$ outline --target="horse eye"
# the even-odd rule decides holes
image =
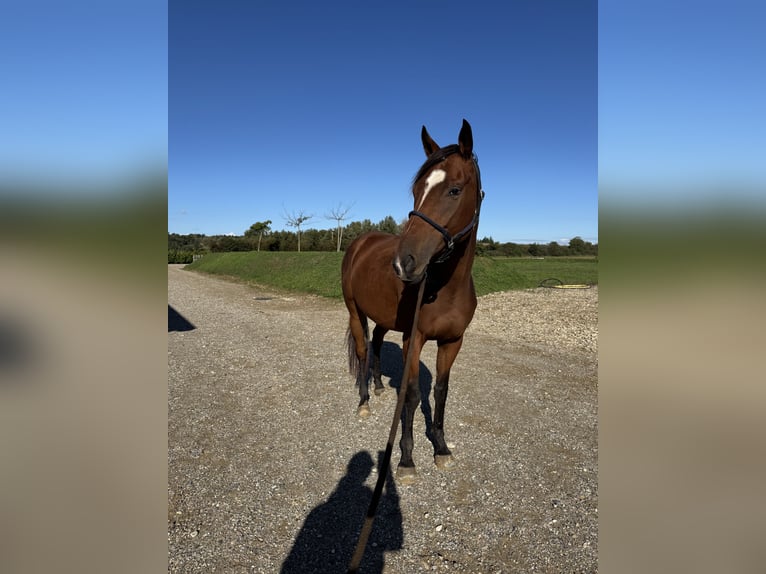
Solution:
[[[448,195],[453,197],[459,195],[461,191],[461,189],[457,187],[452,187],[454,188],[450,188],[448,192]]]

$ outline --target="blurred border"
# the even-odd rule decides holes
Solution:
[[[766,456],[764,412],[766,394],[761,357],[765,348],[766,301],[764,297],[766,226],[766,180],[762,159],[766,150],[766,107],[761,62],[766,39],[751,22],[763,21],[764,9],[755,2],[602,2],[600,6],[600,81],[599,234],[600,241],[599,400],[600,423],[599,492],[599,569],[604,572],[762,572],[766,557],[762,539],[766,506]]]
[[[764,387],[760,358],[764,348],[764,166],[739,162],[741,174],[723,168],[724,158],[763,158],[764,124],[763,93],[762,58],[765,36],[738,28],[749,21],[764,22],[759,2],[601,2],[599,51],[614,65],[600,64],[600,350],[600,569],[605,572],[760,572],[766,560],[762,539],[765,511]],[[163,124],[159,140],[154,136],[109,171],[95,165],[103,155],[99,138],[94,139],[93,172],[55,173],[33,151],[25,164],[33,168],[0,179],[0,450],[0,552],[5,572],[149,572],[166,568],[167,441],[166,426],[166,198],[167,150],[167,72],[160,80],[149,77],[141,87],[159,97],[165,109],[145,111]],[[85,49],[129,59],[137,39],[161,46],[151,58],[167,64],[167,8],[164,3],[119,1],[109,4],[123,11],[117,20],[104,4],[91,1],[62,4],[37,0],[11,3],[3,20],[3,47],[20,79],[36,66],[13,40],[40,37],[39,26],[68,33],[66,40],[87,38],[98,28],[98,44]],[[610,149],[635,148],[630,129],[643,112],[659,143],[670,137],[678,141],[678,165],[671,184],[663,175],[674,158],[667,156],[652,174],[657,155],[636,150],[635,162],[643,169],[640,183],[623,165],[610,163]],[[720,145],[721,177],[715,178],[715,154],[695,164],[686,153],[701,130],[687,130],[683,114],[671,115],[708,91],[714,81],[731,84],[732,99],[706,102],[699,108],[711,129],[703,132],[708,146]],[[105,110],[113,99],[115,116],[125,113],[124,85],[103,83],[103,67],[90,76],[72,65],[70,81],[96,91]],[[66,116],[59,85],[38,103]],[[666,91],[660,72],[671,66],[682,80]],[[26,133],[14,133],[4,121],[6,142],[36,141]],[[45,148],[54,134],[36,124],[34,135]],[[742,99],[755,107],[749,121],[737,120]],[[89,120],[86,108],[71,109],[75,126]],[[76,50],[77,42],[60,42],[54,57]],[[731,37],[737,40],[734,51],[710,53]],[[648,45],[663,60],[641,59]],[[137,69],[147,64],[145,52],[133,62]],[[5,166],[20,159],[18,154],[2,158]],[[122,135],[135,138],[140,123]]]
[[[4,7],[0,36],[6,80],[0,102],[3,139],[0,149],[0,457],[0,551],[3,572],[155,572],[167,569],[167,342],[166,338],[167,126],[167,6],[163,3],[121,0],[105,3],[90,1],[14,0]]]

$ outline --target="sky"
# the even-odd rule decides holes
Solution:
[[[406,3],[338,2],[169,1],[168,230],[176,233],[241,234],[257,221],[272,220],[272,229],[288,229],[285,216],[302,212],[313,215],[304,228],[332,228],[336,223],[326,217],[335,208],[349,209],[346,222],[369,219],[375,223],[390,215],[400,222],[414,206],[410,191],[412,177],[425,159],[419,135],[423,124],[440,146],[456,143],[463,118],[471,123],[486,196],[478,234],[503,242],[566,242],[576,235],[593,242],[598,241],[597,148],[597,5],[596,1],[532,0],[486,4],[420,0]]]
[[[0,94],[0,185],[31,182],[52,188],[72,182],[95,184],[121,182],[150,170],[164,172],[167,164],[167,111],[168,107],[167,12],[163,3],[152,0],[75,0],[64,2],[49,0],[11,0],[4,2],[0,26],[0,71],[3,79]]]
[[[638,2],[606,0],[599,3],[599,192],[602,205],[648,205],[654,210],[692,211],[702,204],[730,203],[741,209],[763,201],[766,189],[766,79],[763,64],[766,53],[766,36],[762,28],[766,18],[766,4],[756,0],[697,0],[693,2],[649,0]]]
[[[486,194],[479,233],[500,240],[541,241],[598,238],[597,212],[613,198],[652,205],[659,212],[667,202],[684,211],[695,207],[706,194],[745,210],[766,196],[766,77],[763,73],[766,7],[756,0],[641,1],[611,0],[591,1],[524,0],[466,7],[453,2],[421,0],[405,3],[236,1],[74,0],[9,0],[0,19],[0,69],[5,79],[0,95],[0,200],[15,181],[74,184],[86,179],[112,182],[156,168],[169,170],[168,231],[240,234],[256,221],[272,219],[274,228],[285,228],[284,213],[302,210],[315,215],[309,226],[331,227],[324,215],[338,206],[351,206],[350,219],[404,218],[411,208],[410,181],[423,159],[419,130],[424,123],[438,143],[455,143],[463,117],[472,123]]]

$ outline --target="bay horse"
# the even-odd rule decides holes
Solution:
[[[413,480],[416,473],[413,458],[413,420],[420,401],[419,380],[419,355],[426,341],[435,340],[438,345],[434,391],[435,405],[431,430],[434,444],[434,462],[442,469],[453,465],[453,456],[444,439],[444,414],[451,368],[462,346],[464,332],[472,320],[477,302],[471,271],[475,252],[480,209],[483,197],[478,161],[473,152],[473,139],[471,125],[464,119],[457,143],[441,148],[422,126],[421,141],[427,158],[414,177],[412,187],[414,206],[400,235],[377,232],[369,232],[355,239],[348,248],[342,261],[342,291],[349,314],[349,327],[347,337],[350,373],[356,377],[360,398],[357,413],[360,417],[370,416],[369,395],[368,318],[375,322],[372,337],[372,375],[377,396],[384,391],[381,375],[380,356],[385,334],[389,331],[402,332],[405,363],[409,345],[414,345],[412,361],[408,373],[402,373],[407,387],[402,420],[401,456],[396,475],[404,480]],[[419,285],[422,280],[426,281],[417,327],[410,338]]]

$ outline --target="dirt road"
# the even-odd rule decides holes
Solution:
[[[309,296],[280,293],[207,276],[168,266],[169,331],[168,336],[168,520],[169,572],[345,572],[375,483],[378,452],[384,448],[395,403],[395,389],[371,399],[372,417],[356,419],[357,391],[347,369],[345,338],[347,318],[343,303]],[[582,291],[541,289],[482,297],[451,376],[444,428],[458,465],[444,472],[434,467],[432,446],[425,433],[432,409],[424,403],[415,420],[415,458],[420,478],[414,486],[400,486],[389,480],[362,566],[362,572],[595,572],[597,568],[597,288]],[[398,385],[402,367],[400,334],[388,333],[383,352],[384,383]],[[428,343],[421,358],[421,391],[429,391],[435,366],[435,344]],[[398,447],[391,462],[398,463]]]

